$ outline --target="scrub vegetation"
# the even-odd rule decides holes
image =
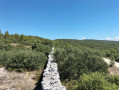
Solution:
[[[22,34],[23,35],[15,34],[9,35],[9,32],[7,31],[6,30],[5,34],[2,34],[1,30],[0,33],[0,64],[1,68],[3,66],[7,69],[11,71],[14,70],[19,72],[28,71],[38,70],[40,69],[42,70],[47,60],[47,56],[51,50],[52,45],[52,41],[47,39],[42,38],[35,36],[26,36]]]
[[[119,42],[109,41],[90,40],[81,40],[63,39],[57,39],[59,40],[55,40],[55,48],[56,46],[54,57],[55,55],[55,59],[58,64],[58,67],[61,79],[64,84],[67,88],[69,90],[117,90],[119,86],[118,83],[119,82],[118,80],[119,76],[113,76],[109,75],[108,68],[111,66],[108,66],[106,62],[103,59],[103,57],[107,57],[112,59],[112,63],[113,61],[118,61],[119,51]],[[112,64],[113,67],[113,63]]]
[[[50,40],[35,36],[27,36],[22,34],[20,35],[16,33],[17,34],[11,34],[11,36],[7,30],[4,35],[0,30],[0,67],[5,67],[7,70],[12,71],[21,72],[39,70],[43,70],[46,63],[48,54],[51,50],[52,46],[55,46],[55,51],[54,56],[55,60],[58,65],[58,68],[62,83],[67,87],[67,90],[118,90],[119,88],[119,76],[115,76],[109,75],[108,68],[114,66],[114,62],[113,61],[115,61],[119,62],[119,42],[110,41],[92,40],[80,40],[66,39]],[[103,57],[109,58],[112,60],[111,66],[108,66],[106,62],[103,59]]]

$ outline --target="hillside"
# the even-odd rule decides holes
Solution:
[[[56,39],[55,41],[59,42],[61,45],[61,43],[69,45],[68,44],[70,45],[71,44],[74,46],[81,46],[89,48],[93,50],[97,50],[101,52],[107,56],[105,57],[108,57],[112,59],[112,60],[119,61],[119,41],[112,41],[98,40],[82,40],[68,39]]]
[[[31,89],[35,88],[35,84],[36,84],[39,78],[40,77],[45,66],[47,61],[47,57],[49,53],[51,50],[52,45],[52,41],[48,39],[43,38],[35,36],[28,36],[21,34],[22,35],[16,34],[12,34],[11,36],[7,30],[5,33],[5,34],[0,33],[0,71],[1,69],[0,76],[0,90],[8,89],[13,90],[11,89],[20,90],[33,90]],[[22,84],[25,83],[27,83],[25,82],[30,82],[26,85]],[[15,79],[15,83],[14,81]]]
[[[117,84],[119,81],[118,70],[119,68],[115,67],[113,61],[119,62],[119,42],[110,41],[92,40],[81,40],[63,39],[54,40],[57,42],[55,44],[56,50],[54,55],[57,63],[58,63],[59,71],[61,78],[62,81],[67,88],[67,90],[117,90],[118,88],[118,84]],[[109,58],[112,60],[110,65],[109,65],[104,61],[103,57],[108,58]]]
[[[92,40],[83,40],[65,39],[51,40],[35,36],[30,36],[15,34],[10,35],[8,31],[6,31],[5,34],[0,33],[0,72],[0,80],[3,82],[0,82],[0,88],[1,90],[5,89],[9,89],[11,90],[13,89],[18,90],[16,89],[23,90],[33,90],[33,89],[37,90],[37,86],[40,87],[39,81],[40,83],[43,77],[43,70],[48,66],[47,64],[48,56],[51,51],[52,46],[56,47],[55,48],[54,53],[52,56],[52,58],[54,54],[54,59],[51,63],[55,62],[55,65],[57,62],[58,68],[58,72],[60,77],[60,81],[59,79],[57,80],[62,82],[63,86],[67,86],[66,87],[67,90],[117,90],[119,86],[119,77],[117,72],[112,72],[112,70],[114,71],[118,71],[118,67],[115,67],[114,62],[119,62],[119,42],[112,41]],[[104,58],[108,58],[111,60],[109,65],[105,62]],[[28,83],[27,84],[27,88],[23,83],[25,82],[30,82]],[[47,79],[48,73],[46,73],[46,83]],[[46,87],[45,83],[43,83]],[[52,82],[52,78],[51,81]]]
[[[58,41],[64,43],[75,44],[79,44],[79,45],[91,48],[98,49],[104,49],[115,48],[119,48],[119,41],[113,41],[99,40],[87,40],[89,39],[85,40],[81,40],[69,39],[57,39],[54,41]]]

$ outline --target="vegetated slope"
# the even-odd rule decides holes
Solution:
[[[1,33],[0,36],[1,36],[0,39],[0,65],[5,67],[6,69],[10,70],[21,71],[19,72],[24,71],[32,71],[38,69],[43,68],[45,63],[47,59],[47,56],[51,50],[52,45],[52,41],[47,39],[41,38],[34,36],[26,36],[22,34],[22,35],[17,34],[9,35],[8,31],[4,33],[6,34],[5,35]],[[29,45],[30,46],[28,49],[26,45]],[[18,43],[15,45],[13,45],[13,43]]]
[[[108,75],[108,67],[109,67],[106,63],[102,58],[103,57],[109,57],[114,59],[115,60],[116,60],[116,56],[114,55],[118,54],[118,45],[119,43],[117,42],[99,41],[99,42],[95,40],[88,40],[82,41],[74,40],[66,40],[66,42],[62,40],[56,40],[55,46],[57,47],[54,54],[57,64],[58,62],[59,71],[61,78],[68,90],[117,90],[119,83],[118,85],[119,80],[119,76],[112,76]]]
[[[19,73],[21,74],[16,73],[18,72],[24,72],[28,73],[26,72],[36,71],[36,75],[38,72],[38,77],[40,77],[40,75],[43,70],[47,60],[47,56],[51,50],[52,45],[52,41],[48,39],[41,38],[36,36],[26,36],[22,34],[23,35],[15,34],[9,35],[9,33],[7,30],[3,35],[0,31],[0,67],[3,67],[9,71],[12,71],[7,73],[11,74],[9,76],[8,74],[1,76],[0,74],[0,80],[2,79],[1,85],[0,83],[1,88],[6,85],[7,87],[7,85],[12,87],[16,87],[21,89],[21,90],[26,90],[24,85],[23,88],[25,89],[22,89],[22,82],[25,82],[25,80],[21,81],[22,79],[20,78],[25,78],[24,76],[27,74],[23,73]],[[28,83],[28,81],[33,78],[31,77],[29,76],[35,75],[34,79],[37,80],[39,80],[38,79],[34,73],[30,73],[33,75],[29,75],[28,79],[26,79]],[[19,84],[18,86],[14,86],[17,85],[14,83],[9,83],[13,81],[12,79],[13,79],[19,82],[17,84]],[[7,77],[9,78],[4,78],[4,76]],[[30,83],[28,84],[32,86]],[[3,82],[5,81],[6,83]],[[15,72],[14,71],[18,71]],[[34,86],[35,88],[35,85]],[[27,89],[27,86],[26,87]]]
[[[100,51],[104,54],[107,55],[105,56],[111,58],[111,60],[119,61],[119,41],[112,41],[98,40],[82,40],[68,39],[57,39],[56,41],[61,44],[61,43],[65,44],[64,43],[68,45],[68,44],[72,44],[74,46],[82,46],[87,47],[93,50],[95,49],[96,50]]]
[[[64,43],[75,44],[79,44],[79,45],[87,47],[101,50],[103,49],[116,48],[114,49],[119,48],[119,42],[117,41],[113,41],[99,40],[82,40],[68,39],[56,39],[56,41],[59,41]]]

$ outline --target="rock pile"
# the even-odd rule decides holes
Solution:
[[[53,46],[52,51],[49,55],[48,57],[49,57],[47,65],[45,70],[44,71],[43,75],[43,79],[41,83],[42,89],[45,90],[66,90],[65,86],[62,86],[61,82],[60,81],[60,77],[58,71],[57,63],[54,62],[53,55],[54,51],[54,47]]]

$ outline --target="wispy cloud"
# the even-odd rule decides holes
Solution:
[[[115,41],[119,41],[119,36],[113,38],[107,37],[106,40]]]

